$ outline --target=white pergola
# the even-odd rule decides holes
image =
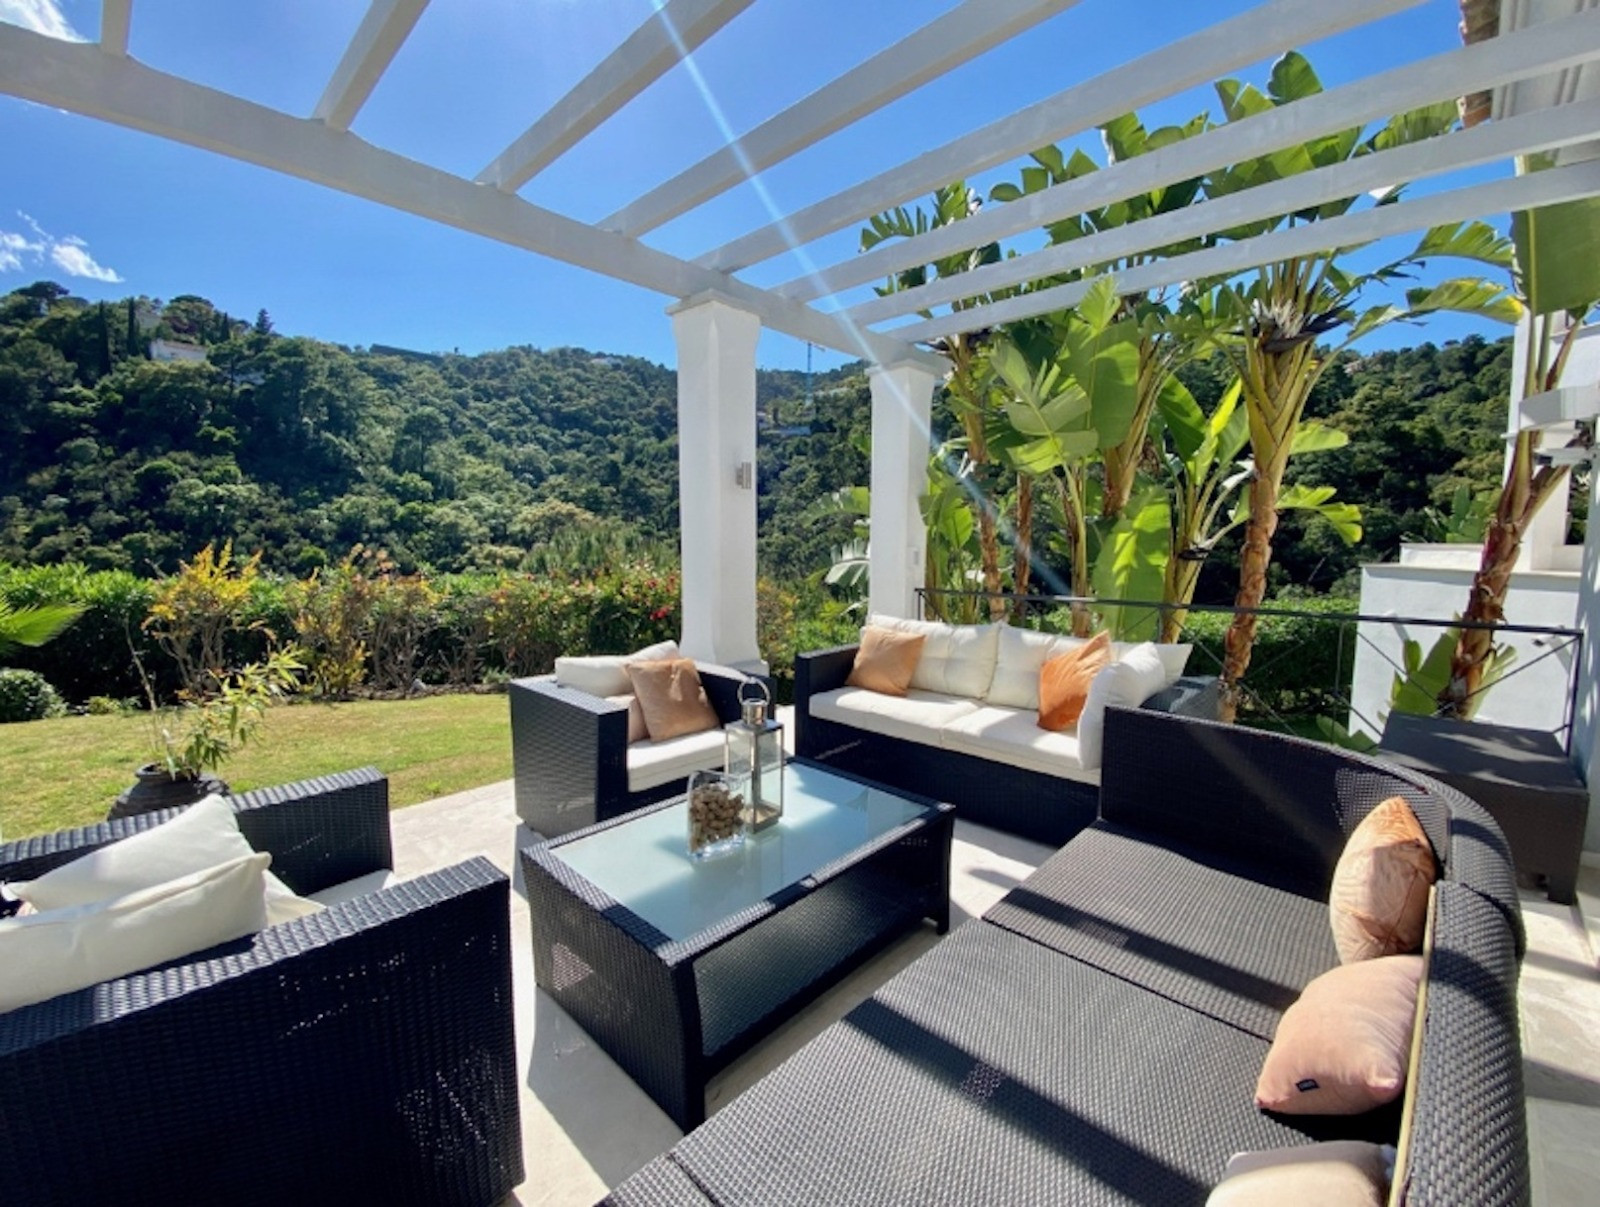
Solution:
[[[425,10],[427,0],[374,0],[310,115],[284,113],[143,65],[127,54],[133,0],[103,0],[100,42],[75,44],[0,23],[0,91],[217,152],[619,279],[668,297],[678,350],[684,649],[693,656],[738,666],[759,664],[755,627],[755,345],[763,327],[869,360],[872,395],[872,608],[910,615],[925,553],[918,499],[924,485],[930,401],[946,365],[923,341],[1073,305],[1089,284],[1060,285],[982,307],[936,313],[955,299],[1084,268],[1369,190],[1557,151],[1559,166],[1532,174],[1454,185],[1393,204],[1150,262],[1118,282],[1129,293],[1247,269],[1290,256],[1422,230],[1431,226],[1600,195],[1599,0],[1502,0],[1498,36],[1389,69],[977,214],[962,223],[889,244],[765,289],[740,274],[957,179],[971,176],[1287,51],[1378,22],[1426,0],[1268,0],[896,165],[688,260],[651,246],[649,233],[1080,2],[1076,0],[966,0],[601,220],[591,225],[527,202],[517,192],[745,10],[753,0],[662,0],[649,18],[470,180],[367,143],[349,128]],[[854,304],[839,295],[954,251],[1031,232],[1055,220],[1411,108],[1486,91],[1494,96],[1491,122],[1241,192],[1074,242],[1019,254],[961,277]]]

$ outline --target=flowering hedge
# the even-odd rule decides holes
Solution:
[[[627,651],[680,634],[679,575],[641,564],[569,576],[512,574],[401,576],[369,557],[299,580],[260,574],[242,595],[226,643],[226,657],[236,664],[259,656],[273,642],[304,645],[317,683],[351,691],[405,689],[410,674],[429,683],[462,686],[551,670],[556,655]],[[133,654],[143,662],[161,696],[170,697],[180,686],[177,665],[154,641],[146,624],[165,581],[144,580],[122,571],[91,572],[80,566],[20,567],[0,564],[0,595],[17,607],[53,601],[84,603],[85,614],[55,641],[37,649],[19,649],[7,662],[40,672],[68,699],[81,705],[91,697],[138,698],[143,694]]]

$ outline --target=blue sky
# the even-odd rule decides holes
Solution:
[[[241,318],[266,308],[280,331],[351,344],[387,343],[427,350],[572,345],[675,362],[664,297],[317,186],[109,124],[0,96],[0,144],[8,168],[0,182],[0,291],[49,276],[89,298],[196,293]],[[594,222],[952,6],[951,0],[759,0],[680,66],[521,191],[527,200]],[[692,257],[769,221],[769,204],[790,211],[1250,5],[1248,0],[1147,0],[1136,9],[1118,0],[1088,0],[817,146],[646,238],[666,251]],[[430,6],[352,128],[363,139],[437,167],[472,177],[650,13],[650,0],[441,0]],[[134,5],[129,53],[151,66],[297,114],[309,114],[367,5],[361,0],[142,0]],[[1304,48],[1328,86],[1458,44],[1456,0],[1431,1],[1368,29]],[[0,19],[65,36],[97,37],[101,0],[0,0]],[[1379,334],[1368,348],[1502,332],[1493,325],[1451,316]],[[1187,118],[1212,106],[1206,90],[1183,95],[1143,113],[1149,126]],[[803,367],[804,344],[767,332],[759,352],[765,367]],[[857,233],[850,229],[808,249],[821,264],[852,255]],[[772,285],[798,275],[802,264],[786,256],[752,271],[752,282]],[[1017,175],[1013,164],[974,179],[982,189]],[[1398,239],[1366,254],[1373,261],[1406,249]],[[1264,84],[1269,64],[1239,74]],[[1098,139],[1076,140],[1099,160]],[[843,358],[819,351],[819,368]],[[1485,178],[1482,172],[1427,187]]]

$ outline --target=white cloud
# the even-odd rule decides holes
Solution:
[[[62,12],[56,0],[0,0],[0,22],[10,23],[39,34],[71,41],[81,41],[85,40],[72,26]]]
[[[104,282],[119,282],[123,279],[113,270],[97,263],[87,251],[80,241],[62,241],[51,248],[51,259],[60,268],[71,276],[88,278]]]
[[[38,267],[48,262],[67,275],[111,283],[121,282],[123,278],[114,270],[97,262],[89,252],[86,241],[76,236],[55,237],[44,231],[32,217],[19,211],[18,215],[33,234],[33,238],[18,232],[0,230],[0,273],[24,271],[28,266]],[[8,0],[0,0],[1,6]]]

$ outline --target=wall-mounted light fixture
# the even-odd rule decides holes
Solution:
[[[748,490],[753,488],[754,476],[752,463],[748,461],[742,461],[735,467],[735,483],[737,487]]]

